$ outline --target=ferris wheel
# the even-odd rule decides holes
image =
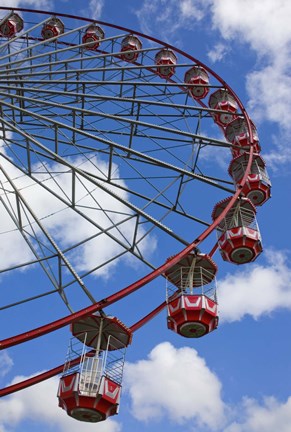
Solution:
[[[239,265],[254,261],[263,249],[255,211],[270,198],[271,187],[255,126],[238,97],[222,78],[194,57],[166,43],[124,27],[69,15],[23,9],[0,8],[2,16],[0,23],[0,128],[1,150],[0,172],[1,190],[1,271],[4,285],[14,287],[6,290],[1,303],[1,314],[17,313],[19,326],[0,343],[1,349],[22,343],[70,324],[72,336],[65,364],[24,382],[1,390],[0,395],[9,394],[62,372],[58,394],[59,404],[71,417],[88,422],[101,421],[118,412],[125,352],[134,332],[162,310],[167,308],[167,326],[171,330],[187,338],[202,337],[218,327],[218,313],[216,291],[216,274],[219,267],[212,256],[219,249],[222,260]],[[166,295],[132,325],[116,316],[114,304],[159,277],[166,287]],[[106,308],[112,305],[114,316],[107,314]],[[114,279],[114,288],[107,283]],[[18,288],[15,280],[22,281]]]

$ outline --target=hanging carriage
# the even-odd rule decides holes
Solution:
[[[262,157],[258,154],[254,154],[249,174],[243,187],[240,192],[251,201],[255,206],[260,206],[264,204],[271,196],[271,183],[266,169],[266,165]],[[249,153],[244,152],[244,153],[234,158],[231,162],[228,170],[230,175],[233,179],[236,185],[240,182],[245,174],[247,168],[249,157]]]
[[[19,15],[13,12],[11,12],[8,16],[4,17],[0,22],[0,36],[11,38],[15,36],[16,34],[22,30],[24,25],[23,20]]]
[[[131,331],[120,321],[116,317],[102,316],[98,313],[72,323],[71,330],[73,337],[70,344],[63,374],[60,380],[58,392],[59,406],[65,410],[69,416],[81,421],[90,422],[98,422],[118,413],[121,392],[124,361],[126,347],[131,341]]]
[[[85,33],[82,38],[82,44],[86,44],[85,48],[91,50],[96,50],[100,46],[100,42],[105,36],[103,29],[99,26],[95,24],[91,24],[86,30]]]
[[[174,75],[175,71],[175,66],[177,63],[177,58],[173,51],[165,48],[161,50],[156,54],[155,59],[155,63],[158,67],[157,68],[157,74],[162,78],[169,79]]]
[[[226,125],[225,132],[225,136],[227,140],[233,144],[232,151],[233,157],[239,156],[242,153],[250,150],[250,138],[247,123],[243,117],[237,117]],[[252,132],[252,138],[254,150],[255,153],[260,153],[261,149],[258,136],[257,130],[253,122],[250,119],[250,125]]]
[[[137,60],[139,54],[139,50],[141,50],[142,46],[142,44],[140,40],[137,36],[132,35],[128,35],[122,40],[121,45],[121,50],[122,54],[120,56],[122,60],[129,62],[133,62]]]
[[[188,86],[188,90],[192,97],[196,99],[202,99],[206,97],[209,91],[209,77],[205,69],[202,66],[196,65],[191,68],[185,73],[184,82],[187,84],[193,84],[190,86]]]
[[[41,33],[43,39],[50,39],[54,37],[58,37],[60,35],[64,33],[64,25],[62,21],[58,18],[57,17],[53,17],[47,21],[43,26]]]
[[[236,115],[238,107],[237,103],[233,95],[226,89],[219,89],[212,93],[209,98],[209,107],[217,111],[212,113],[215,122],[220,126],[224,127],[230,122],[238,116]]]
[[[242,198],[237,200],[217,227],[218,243],[219,248],[222,258],[226,261],[237,264],[244,264],[255,260],[262,251],[261,237],[256,219],[256,208],[248,198]],[[222,212],[228,204],[231,199],[231,196],[221,201],[215,205],[212,215],[214,221]]]
[[[197,253],[192,253],[183,258],[168,271],[165,274],[167,282],[167,307],[168,313],[167,322],[168,328],[185,337],[192,338],[196,338],[201,337],[217,328],[218,322],[218,308],[216,294],[216,281],[215,277],[217,270],[217,266],[208,255]]]

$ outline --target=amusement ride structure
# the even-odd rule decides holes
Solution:
[[[163,310],[167,310],[167,327],[175,333],[188,338],[203,337],[218,327],[218,304],[216,282],[218,266],[213,257],[219,250],[222,260],[239,265],[254,261],[263,249],[256,217],[257,208],[270,198],[270,184],[256,128],[238,97],[223,79],[201,62],[183,51],[144,34],[119,26],[64,14],[0,7],[0,57],[1,219],[6,222],[0,230],[2,241],[9,238],[24,249],[21,259],[3,251],[1,271],[4,285],[9,277],[28,278],[27,289],[6,290],[0,312],[19,311],[20,326],[31,326],[24,332],[20,330],[0,342],[1,349],[13,347],[70,325],[71,337],[65,363],[37,376],[2,389],[0,395],[4,396],[61,373],[58,394],[59,405],[74,419],[96,423],[118,413],[125,352],[132,339],[132,334]],[[115,315],[114,304],[156,280],[166,288],[166,295],[134,324],[124,323]],[[109,275],[120,274],[113,284],[123,284],[116,288],[99,288]],[[216,161],[218,155],[229,161],[229,171]],[[34,316],[39,317],[40,326],[34,327]],[[49,317],[43,324],[39,311]]]

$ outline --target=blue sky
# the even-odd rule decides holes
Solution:
[[[62,431],[131,432],[138,431],[213,432],[289,432],[291,421],[291,344],[289,335],[291,300],[290,234],[289,213],[291,209],[290,190],[291,87],[290,62],[291,31],[289,21],[291,6],[289,0],[145,0],[141,1],[93,0],[87,2],[42,0],[1,1],[1,6],[43,9],[94,18],[136,30],[163,40],[183,50],[206,64],[221,76],[235,91],[244,104],[258,128],[263,157],[266,162],[272,183],[272,199],[258,210],[258,220],[263,240],[264,252],[254,263],[238,267],[223,262],[217,253],[214,257],[220,269],[217,276],[220,323],[218,330],[199,340],[184,339],[167,330],[165,311],[136,333],[127,353],[123,392],[119,415],[103,423],[93,425],[81,424],[69,418],[57,405],[56,395],[58,382],[55,378],[0,400],[0,432]],[[0,353],[0,379],[2,386],[52,367],[64,361],[69,334],[68,328],[56,333]],[[2,312],[1,322],[3,338],[15,334],[23,324],[25,330],[49,321],[52,316],[65,313],[52,296],[40,301],[32,315],[19,315],[17,309]],[[129,325],[148,311],[147,306],[163,301],[165,297],[165,284],[162,278],[109,310]],[[101,290],[112,289],[112,285],[121,287],[142,275],[143,269],[134,269],[128,265],[131,275],[105,274],[97,280]],[[9,280],[11,286],[29,290],[34,275],[15,273]],[[168,245],[156,240],[155,258],[160,265],[168,253]],[[4,296],[8,295],[8,280],[2,277],[1,288]],[[222,169],[227,170],[228,161],[215,155]],[[199,195],[199,202],[203,207],[204,201]],[[206,240],[205,249],[211,248]]]

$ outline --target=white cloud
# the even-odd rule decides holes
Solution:
[[[263,3],[259,0],[212,0],[212,4],[213,24],[215,28],[219,29],[224,38],[228,39],[239,38],[250,44],[253,49],[260,55],[269,55],[271,50],[271,55],[277,55],[278,50],[285,49],[291,38],[291,29],[289,23],[289,17],[291,13],[291,5],[289,0],[265,0]]]
[[[23,175],[7,161],[2,161],[4,167],[39,219],[61,248],[68,247],[98,233],[98,229],[72,209],[68,208],[51,194],[35,183],[28,177]],[[115,199],[108,193],[93,185],[88,180],[76,181],[76,202],[80,207],[85,215],[94,220],[104,229],[111,227],[113,223],[123,222],[117,228],[111,228],[109,232],[113,236],[127,246],[131,244],[135,230],[135,218],[122,222],[128,218],[131,212],[126,205]],[[102,234],[81,245],[68,256],[78,271],[88,271],[114,257],[123,249],[118,243],[104,234]],[[15,226],[5,210],[1,208],[1,225],[2,239],[0,250],[2,254],[1,268],[27,261],[31,258],[31,253],[19,232],[15,231]],[[43,181],[48,188],[62,197],[71,196],[72,178],[68,170],[57,164],[52,164],[45,167],[52,173],[52,177],[43,173],[43,166],[39,167],[40,174],[37,175],[39,181]],[[97,172],[102,178],[109,169],[105,162],[93,156],[89,160],[77,158],[70,162],[88,172]],[[152,235],[143,239],[139,245],[141,251],[146,254],[152,252],[155,248],[156,242]],[[98,276],[108,277],[109,273],[116,265],[118,261],[113,261],[98,271]],[[129,200],[128,194],[118,189],[118,196],[125,200]],[[115,177],[119,177],[117,166],[112,166]],[[138,237],[142,237],[145,231],[142,227],[138,233]],[[123,257],[130,266],[133,259]],[[33,227],[39,233],[40,231],[34,222]],[[118,180],[120,185],[126,186],[124,182]],[[11,187],[4,181],[6,189]],[[5,202],[13,202],[13,197]],[[28,223],[23,217],[23,224]],[[34,172],[39,170],[35,165]],[[5,193],[1,194],[5,200]]]
[[[164,420],[166,424],[172,422],[186,430],[205,430],[213,432],[289,432],[291,420],[291,396],[284,402],[280,402],[274,397],[265,397],[262,402],[245,396],[242,401],[234,406],[229,406],[223,402],[221,397],[222,385],[217,376],[210,370],[205,362],[193,348],[186,347],[177,349],[169,343],[165,342],[158,345],[153,349],[146,360],[141,360],[135,363],[126,363],[123,392],[129,392],[132,400],[132,413],[137,420],[154,422],[158,420]],[[56,432],[80,432],[80,426],[83,432],[120,432],[124,429],[115,416],[97,424],[81,423],[69,417],[64,410],[58,407],[57,395],[58,379],[55,377],[21,391],[0,399],[0,432],[13,432],[20,429],[22,422],[32,422],[41,429],[48,427]],[[30,377],[17,376],[10,384],[21,381]]]
[[[221,383],[214,373],[207,366],[204,359],[199,356],[196,350],[186,347],[177,349],[167,341],[156,346],[150,353],[147,360],[141,360],[136,363],[126,363],[125,372],[125,387],[132,398],[132,414],[140,421],[157,420],[165,417],[176,423],[195,422],[199,425],[209,427],[213,430],[219,429],[224,419],[224,404],[221,398]]]
[[[91,432],[98,430],[98,432],[121,432],[121,425],[114,420],[108,419],[104,422],[99,423],[97,427],[96,424],[81,423],[69,417],[64,410],[58,407],[57,395],[58,382],[58,378],[52,378],[36,385],[1,399],[0,402],[0,432],[13,432],[22,421],[31,421],[44,427],[46,425],[56,432],[66,432],[69,430],[72,432],[79,432],[81,427],[84,432]],[[29,377],[17,376],[12,383],[24,380]]]
[[[262,143],[262,147],[264,152],[264,159],[267,163],[267,167],[272,169],[273,172],[278,170],[282,164],[288,164],[291,160],[291,148],[287,145],[290,141],[291,137],[290,114],[291,116],[291,76],[289,72],[291,64],[289,60],[284,61],[285,60],[274,62],[263,69],[251,72],[247,77],[246,82],[247,91],[249,95],[248,107],[252,114],[252,118],[259,123],[267,119],[277,124],[281,128],[268,138],[270,139]],[[269,150],[272,144],[274,144],[273,150]],[[257,95],[260,95],[259,99]]]
[[[277,58],[277,61],[270,64],[263,69],[252,72],[247,76],[247,89],[250,97],[249,106],[253,114],[253,116],[259,120],[266,118],[269,120],[277,123],[287,131],[290,127],[291,80],[289,73],[290,62],[286,60]],[[261,98],[257,98],[259,94]]]
[[[266,154],[264,154],[264,159],[267,165],[267,167],[272,169],[273,173],[278,172],[286,174],[290,172],[290,164],[286,166],[287,163],[291,161],[291,148],[289,147],[286,148],[286,143],[289,138],[283,134],[278,133],[280,134],[269,137],[276,146],[275,150],[270,151]],[[282,164],[285,164],[284,171],[280,168]],[[291,134],[290,137],[291,140]]]
[[[225,432],[289,432],[291,421],[291,395],[286,402],[278,402],[275,397],[265,397],[262,402],[245,396],[242,401],[234,405],[225,404],[221,397],[222,385],[218,378],[207,366],[203,358],[199,357],[197,351],[188,347],[177,349],[169,343],[165,342],[158,345],[152,350],[146,360],[141,360],[135,363],[126,363],[124,388],[129,392],[132,402],[132,413],[136,419],[143,422],[147,421],[152,423],[159,420],[174,423],[182,426],[184,430],[201,430]]]
[[[6,351],[2,351],[0,354],[0,377],[3,377],[9,372],[13,365],[13,361]]]
[[[193,18],[196,20],[200,20],[204,17],[204,13],[202,8],[201,5],[204,4],[200,1],[190,0],[182,0],[179,5],[180,11],[181,12],[184,19],[189,19]]]
[[[262,404],[253,399],[245,398],[242,404],[239,408],[238,417],[243,418],[239,421],[235,421],[228,426],[223,432],[272,432],[276,431],[285,432],[290,432],[291,416],[291,397],[284,403],[280,403],[273,397],[266,397]]]
[[[101,15],[103,6],[104,6],[104,0],[90,0],[89,5],[90,17],[94,18],[95,19],[99,19]]]
[[[266,266],[254,264],[243,269],[228,275],[223,279],[218,281],[218,297],[221,321],[231,322],[241,320],[244,316],[249,315],[256,319],[263,315],[269,314],[278,309],[283,308],[291,309],[291,291],[290,287],[291,277],[291,269],[287,264],[284,254],[280,252],[269,251],[265,251],[267,262]]]
[[[229,50],[229,47],[225,44],[221,43],[217,43],[207,54],[211,62],[215,63],[213,62],[221,61]]]

